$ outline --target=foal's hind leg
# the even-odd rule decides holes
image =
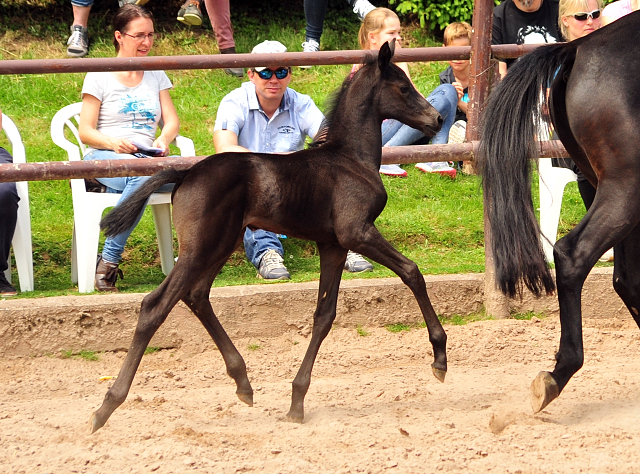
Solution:
[[[200,280],[183,299],[188,306],[201,322],[216,344],[225,362],[227,373],[236,383],[237,388],[236,393],[239,399],[248,405],[253,407],[253,391],[248,378],[245,362],[215,315],[209,300],[209,293],[213,281],[226,262],[222,262],[209,277]]]
[[[92,433],[104,426],[113,411],[125,401],[137,369],[148,344],[158,328],[162,325],[170,311],[189,289],[188,285],[191,275],[187,272],[187,268],[184,263],[179,261],[172,271],[158,288],[143,299],[137,325],[132,342],[122,367],[114,384],[107,393],[101,406],[92,416],[90,422]]]
[[[428,329],[429,337],[434,353],[434,361],[432,365],[433,373],[438,380],[444,382],[447,369],[446,344],[447,336],[433,308],[427,293],[424,279],[417,265],[394,248],[379,232],[375,226],[371,225],[362,233],[360,241],[343,243],[349,248],[385,266],[397,274],[413,293],[419,305]]]
[[[336,316],[336,308],[338,292],[347,251],[338,245],[322,244],[318,243],[320,257],[321,271],[317,306],[314,316],[314,322],[311,340],[300,368],[292,384],[292,401],[290,410],[287,415],[288,420],[301,423],[304,417],[304,399],[309,387],[312,369],[321,344],[329,332]]]
[[[627,197],[635,194],[628,191],[637,189],[638,184],[634,182],[608,181],[604,180],[599,183],[596,198],[585,218],[568,234],[557,242],[554,248],[554,254],[561,327],[560,347],[556,355],[556,366],[552,372],[540,372],[532,383],[530,400],[533,411],[537,413],[543,409],[560,394],[571,378],[583,365],[584,359],[582,333],[581,297],[584,282],[591,269],[606,250],[618,242],[622,242],[638,224],[640,212],[640,202],[631,200]],[[621,254],[622,261],[628,263],[620,269],[629,268],[632,263]],[[630,242],[637,242],[637,237],[632,237]],[[628,245],[622,246],[629,252]]]

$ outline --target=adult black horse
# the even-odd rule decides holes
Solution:
[[[289,419],[302,422],[304,414],[303,405],[316,355],[334,320],[341,275],[348,248],[392,269],[414,293],[426,323],[434,352],[433,373],[443,382],[446,372],[446,335],[429,300],[424,279],[416,265],[393,248],[376,229],[374,222],[385,206],[387,195],[378,171],[381,163],[381,123],[384,118],[393,118],[433,136],[443,123],[438,113],[415,89],[403,71],[391,62],[394,46],[385,44],[376,58],[370,57],[352,79],[346,79],[336,100],[325,141],[321,146],[286,155],[247,153],[228,153],[210,156],[187,171],[168,170],[155,175],[128,200],[114,209],[101,223],[107,235],[114,235],[131,226],[152,192],[164,183],[177,183],[173,195],[173,218],[179,242],[179,256],[176,266],[157,289],[144,298],[133,340],[117,379],[91,420],[91,431],[99,429],[126,397],[145,348],[178,300],[183,300],[203,324],[220,350],[229,375],[235,380],[240,401],[253,405],[253,391],[248,379],[244,361],[216,318],[209,301],[212,282],[241,241],[246,225],[317,242],[321,268],[318,299],[310,345],[294,381]]]
[[[536,157],[535,134],[540,108],[541,93],[550,83],[549,110],[557,135],[581,171],[598,190],[593,204],[581,222],[554,246],[554,255],[561,324],[561,340],[553,372],[540,372],[531,386],[531,403],[535,412],[540,411],[559,395],[570,379],[582,366],[584,358],[581,325],[581,291],[588,273],[604,252],[613,246],[615,255],[613,285],[640,327],[640,149],[637,144],[640,133],[640,61],[640,12],[635,12],[585,37],[567,43],[544,46],[521,58],[494,92],[487,107],[479,159],[482,170],[486,211],[490,224],[497,283],[502,291],[509,296],[517,295],[523,284],[537,295],[554,291],[554,283],[542,251],[539,228],[531,198],[531,160]]]

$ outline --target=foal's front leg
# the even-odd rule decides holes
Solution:
[[[287,415],[288,420],[301,423],[304,418],[304,399],[309,388],[312,369],[320,347],[330,330],[335,319],[338,292],[341,279],[342,270],[346,259],[347,250],[335,244],[318,244],[320,258],[321,270],[317,308],[314,314],[314,322],[311,341],[299,370],[292,384],[292,401],[290,410]]]
[[[434,375],[439,381],[444,382],[447,369],[446,342],[447,336],[433,308],[427,293],[425,281],[416,264],[396,250],[379,232],[375,226],[369,225],[362,233],[357,241],[347,243],[350,249],[363,255],[385,266],[397,274],[413,293],[419,305],[429,333],[429,337],[434,353],[434,361],[431,366]]]

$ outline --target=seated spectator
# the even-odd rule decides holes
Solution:
[[[129,159],[146,156],[138,152],[138,146],[159,148],[156,156],[168,156],[169,146],[179,132],[179,120],[168,90],[173,86],[164,71],[122,71],[118,72],[91,72],[86,75],[82,91],[82,107],[79,126],[80,138],[89,148],[84,160],[106,160]],[[140,6],[128,4],[118,10],[113,20],[115,49],[118,57],[147,57],[156,35],[151,12]],[[142,212],[135,225],[124,233],[106,239],[97,265],[95,282],[98,291],[117,291],[115,285],[118,275],[123,276],[119,266],[126,241],[141,217]],[[101,178],[97,180],[107,187],[107,192],[123,194],[119,202],[125,200],[149,178],[136,176],[132,177]],[[165,122],[160,135],[156,138],[157,126],[161,120]],[[169,185],[161,187],[157,192],[169,192],[173,188]]]
[[[219,50],[221,54],[236,54],[235,43],[233,35],[233,29],[230,17],[230,9],[229,0],[190,0],[186,0],[180,9],[177,16],[177,20],[185,24],[195,26],[200,26],[203,21],[203,16],[201,10],[203,1],[215,35]],[[244,72],[243,68],[225,68],[224,71],[229,75],[240,77],[244,77]]]
[[[617,0],[607,5],[602,11],[602,27],[632,12],[640,9],[640,0]]]
[[[288,87],[292,79],[292,68],[283,66],[271,65],[252,68],[247,71],[249,81],[225,96],[219,105],[214,128],[213,140],[217,153],[232,152],[286,153],[302,150],[307,136],[313,138],[320,128],[324,116],[309,96],[301,94]],[[247,257],[258,270],[258,276],[266,280],[285,280],[291,277],[283,262],[284,249],[276,233],[260,229],[251,229],[246,227],[243,242]],[[349,252],[345,266],[346,270],[352,272],[372,271],[373,266],[358,254]],[[266,41],[253,48],[252,53],[286,53],[286,47],[277,41]]]
[[[0,182],[0,297],[8,297],[17,295],[17,291],[7,280],[5,276],[5,272],[9,267],[9,258],[11,245],[15,230],[17,221],[18,203],[20,199],[17,193],[15,182]],[[0,163],[14,163],[11,154],[0,146]],[[0,129],[2,129],[2,113],[0,109]]]
[[[447,69],[439,74],[440,84],[451,84],[455,87],[459,97],[456,114],[455,121],[450,130],[448,139],[448,143],[463,143],[465,140],[469,96],[468,91],[470,75],[470,60],[451,60]],[[444,31],[444,36],[443,47],[458,47],[471,45],[472,26],[465,22],[455,22],[448,25]],[[464,162],[460,161],[456,165],[458,170],[462,170]]]
[[[378,50],[387,41],[396,40],[396,49],[401,47],[400,24],[398,16],[392,11],[386,8],[376,8],[367,14],[359,30],[359,42],[362,49]],[[444,121],[441,129],[430,141],[434,144],[443,144],[447,142],[450,129],[455,119],[457,105],[459,98],[458,93],[452,84],[444,84],[437,87],[426,99],[440,114]],[[419,140],[424,138],[424,134],[420,131],[403,124],[395,120],[390,119],[384,121],[382,125],[382,146],[399,146],[412,144]],[[419,163],[414,166],[424,172],[434,172],[455,177],[457,171],[445,162],[438,162],[434,163]],[[404,177],[408,174],[399,165],[381,165],[380,170],[381,174]],[[406,74],[410,79],[410,75],[407,63],[396,63]],[[359,69],[360,65],[353,65],[352,74]]]

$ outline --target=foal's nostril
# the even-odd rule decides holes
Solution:
[[[437,121],[439,126],[442,126],[444,120],[443,119],[441,115],[438,115],[438,117]]]

